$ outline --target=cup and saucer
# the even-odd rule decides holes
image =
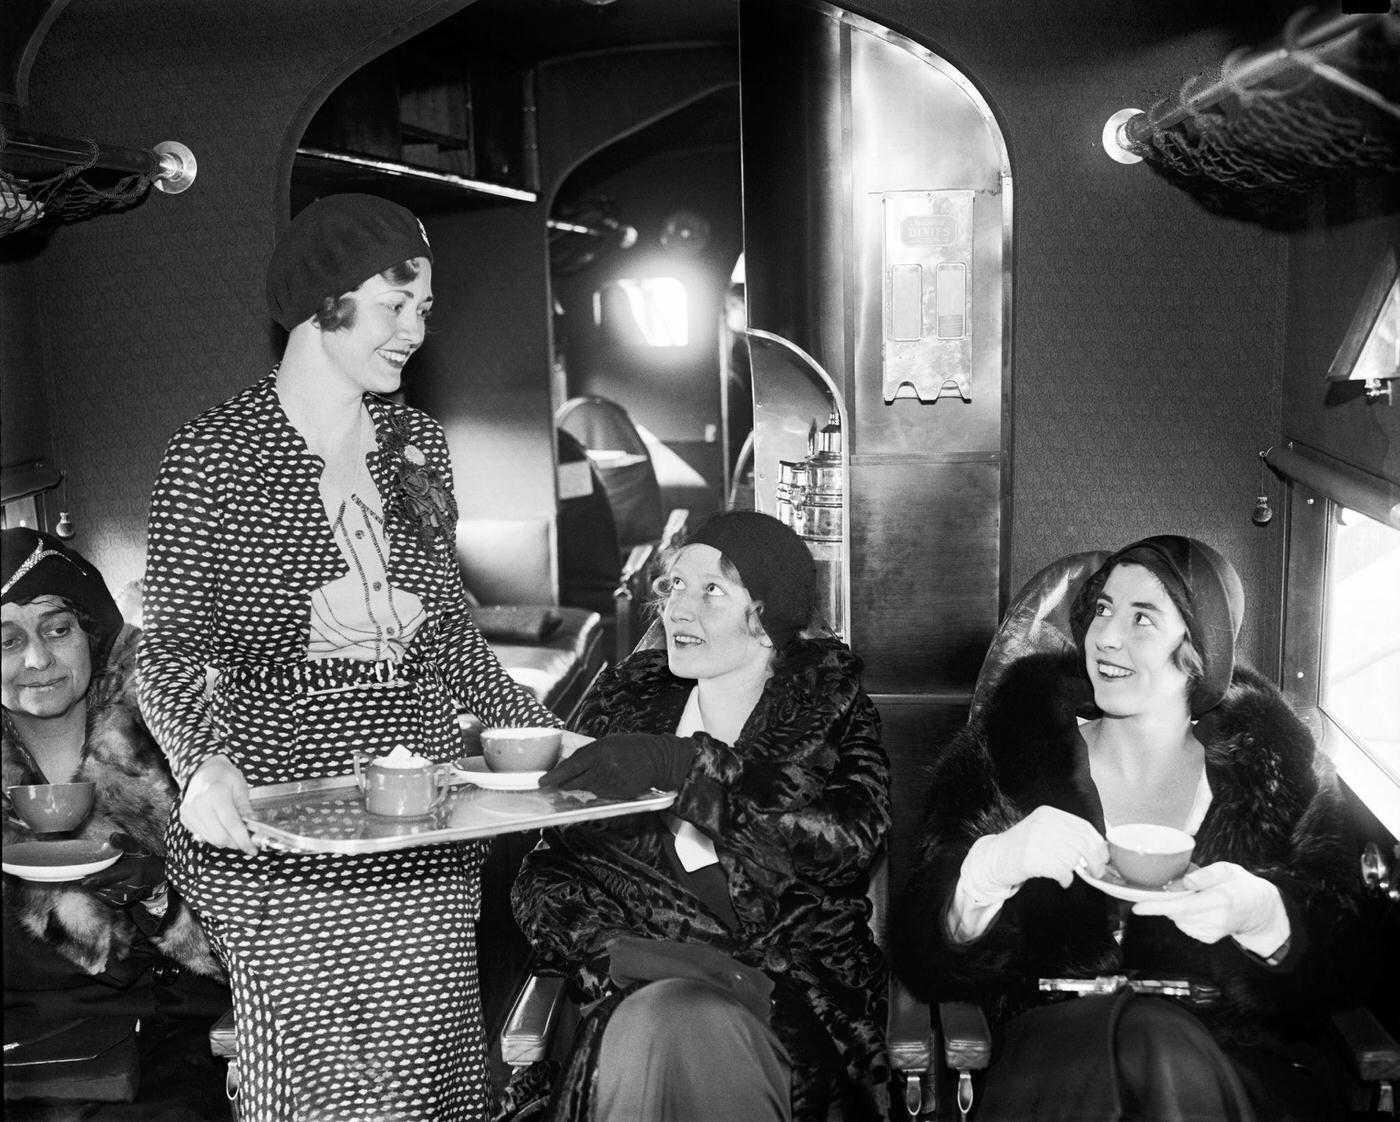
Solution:
[[[30,881],[45,883],[72,882],[111,866],[122,856],[122,851],[108,840],[59,836],[78,828],[91,812],[95,799],[95,784],[89,781],[71,783],[18,785],[5,789],[5,802],[8,813],[38,835],[33,839],[5,845],[0,863],[4,873]]]
[[[1131,883],[1111,864],[1106,867],[1103,878],[1092,877],[1084,868],[1076,868],[1075,873],[1087,883],[1117,899],[1133,902],[1143,902],[1153,900],[1167,900],[1191,895],[1194,890],[1183,888],[1180,882],[1182,877],[1198,868],[1194,863],[1189,863],[1181,875],[1170,880],[1159,886],[1150,886]]]
[[[482,755],[463,758],[457,762],[459,776],[466,782],[485,789],[501,791],[522,791],[538,789],[540,779],[560,759],[563,732],[558,728],[540,727],[492,728],[481,730]]]
[[[1092,877],[1082,866],[1074,869],[1081,879],[1116,899],[1137,902],[1173,899],[1190,895],[1194,890],[1181,886],[1181,878],[1198,868],[1190,859],[1194,848],[1194,837],[1185,831],[1150,823],[1136,823],[1110,827],[1106,833],[1110,859],[1102,877]]]

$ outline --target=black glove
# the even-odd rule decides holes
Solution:
[[[650,734],[617,734],[604,737],[584,745],[541,777],[538,786],[572,790],[583,789],[604,797],[633,798],[653,788],[661,790],[678,790],[689,771],[696,749],[693,740],[672,735]]]
[[[166,884],[165,858],[143,852],[135,840],[128,835],[118,832],[110,836],[110,843],[123,851],[123,855],[109,867],[84,877],[76,883],[112,907],[126,907],[148,899]]]

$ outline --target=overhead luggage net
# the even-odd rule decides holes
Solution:
[[[164,141],[148,151],[100,145],[89,137],[73,139],[9,131],[0,124],[0,236],[11,234],[44,220],[70,222],[107,211],[123,209],[141,201],[152,185],[164,194],[182,193],[194,180],[198,166],[191,150],[177,141]],[[106,173],[90,179],[90,172]]]
[[[1276,226],[1294,225],[1307,212],[1307,194],[1332,182],[1400,171],[1400,15],[1345,16],[1305,30],[1311,11],[1304,9],[1289,20],[1278,48],[1262,53],[1235,52],[1228,56],[1213,82],[1196,75],[1185,82],[1178,95],[1160,100],[1148,111],[1124,110],[1112,117],[1103,135],[1107,151],[1122,163],[1143,160],[1212,211]]]

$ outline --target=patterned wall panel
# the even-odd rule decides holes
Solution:
[[[119,586],[141,572],[149,491],[166,439],[180,424],[263,374],[274,359],[277,344],[263,305],[263,272],[287,186],[278,181],[279,156],[329,85],[373,55],[464,5],[466,0],[411,0],[389,5],[370,0],[244,0],[236,5],[185,0],[73,0],[42,43],[31,77],[27,128],[136,148],[175,138],[193,149],[200,165],[196,183],[179,197],[154,194],[130,211],[60,227],[34,265],[52,425],[83,547]]]

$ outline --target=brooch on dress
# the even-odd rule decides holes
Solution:
[[[457,515],[455,502],[439,471],[429,464],[426,455],[408,439],[410,435],[405,415],[392,412],[388,418],[388,431],[381,439],[381,448],[390,456],[397,486],[386,513],[404,518],[415,526],[420,540],[429,549],[450,549],[454,543]]]

